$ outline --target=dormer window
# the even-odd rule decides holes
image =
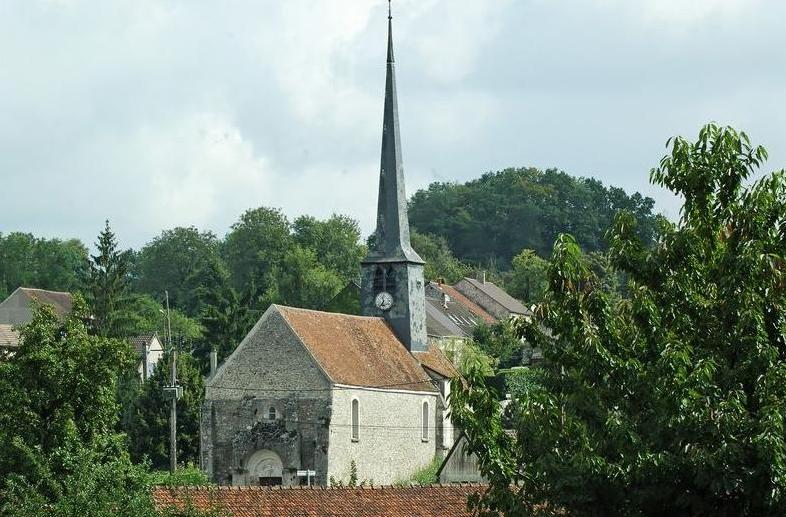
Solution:
[[[275,407],[271,406],[269,409],[268,414],[268,419],[272,421],[276,420],[277,416],[277,412]]]

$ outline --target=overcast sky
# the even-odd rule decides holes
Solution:
[[[165,228],[191,224],[223,235],[244,210],[263,205],[281,207],[287,215],[345,213],[357,218],[367,234],[374,224],[384,88],[386,4],[383,0],[182,0],[1,0],[0,5],[0,232],[27,231],[46,237],[78,237],[91,244],[108,217],[123,246],[141,246]],[[663,154],[665,140],[674,133],[693,137],[706,121],[735,125],[771,151],[767,171],[786,167],[786,2],[779,0],[394,0],[394,26],[403,148],[409,194],[433,181],[465,181],[487,171],[513,166],[555,167],[655,197],[658,209],[674,219],[680,203],[669,194],[648,184],[648,172]]]

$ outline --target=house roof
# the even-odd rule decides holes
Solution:
[[[444,517],[473,515],[467,508],[468,497],[486,490],[483,484],[464,484],[412,486],[318,487],[294,487],[290,488],[254,486],[250,487],[154,487],[151,492],[154,503],[159,510],[173,507],[181,510],[190,505],[196,509],[204,511],[213,508],[223,509],[235,517],[299,516],[349,516],[368,517],[372,516],[401,517],[439,516]]]
[[[459,377],[460,374],[452,363],[445,355],[443,351],[436,345],[431,345],[427,352],[414,352],[414,356],[419,360],[422,366],[431,370],[447,378]]]
[[[137,353],[143,353],[146,347],[149,346],[153,339],[157,338],[157,333],[149,333],[136,336],[129,338],[129,340],[132,345]]]
[[[488,281],[484,282],[471,278],[466,278],[462,279],[481,291],[498,303],[511,313],[520,314],[529,314],[530,312],[520,301],[514,298],[499,287],[493,283]]]
[[[367,317],[317,311],[276,305],[277,309],[333,383],[357,386],[389,388],[413,391],[435,391],[428,376],[417,361],[400,341],[383,318]]]
[[[455,289],[447,285],[435,282],[428,282],[426,291],[427,330],[430,335],[441,336],[451,336],[468,337],[472,335],[475,327],[480,323],[496,323],[496,319],[488,313]]]
[[[454,300],[462,305],[470,312],[488,324],[494,324],[498,322],[498,320],[481,307],[472,301],[453,287],[441,283],[440,288]]]
[[[64,316],[71,312],[73,301],[72,295],[67,292],[50,291],[46,290],[31,288],[20,287],[11,296],[18,292],[29,300],[36,300],[40,303],[52,306],[57,315]]]
[[[0,348],[14,348],[18,347],[19,343],[19,334],[14,330],[12,325],[6,324],[0,324]]]

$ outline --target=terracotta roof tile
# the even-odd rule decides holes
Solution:
[[[456,289],[454,287],[442,284],[440,286],[442,290],[448,294],[451,298],[465,306],[468,310],[488,324],[493,324],[497,323],[497,319]]]
[[[384,319],[325,312],[281,306],[275,306],[334,383],[370,387],[385,387],[415,391],[435,391],[428,377],[417,361],[399,340]]]
[[[275,487],[183,487],[179,488],[155,487],[151,491],[157,509],[173,508],[182,509],[189,505],[202,511],[214,508],[223,509],[235,517],[310,516],[406,517],[435,516],[446,517],[471,515],[467,508],[467,496],[484,491],[486,486],[475,484],[388,487],[340,487],[342,488],[306,487],[285,488]]]
[[[131,344],[134,348],[136,352],[142,354],[144,350],[157,335],[158,334],[153,333],[130,337],[129,340]]]
[[[415,352],[413,355],[420,361],[421,365],[445,377],[450,378],[459,377],[460,374],[452,363],[445,355],[439,347],[435,345],[431,345],[428,351],[424,352]]]

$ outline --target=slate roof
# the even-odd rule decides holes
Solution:
[[[518,300],[514,298],[499,287],[493,283],[488,281],[484,282],[469,277],[462,279],[490,297],[510,312],[516,314],[530,314],[530,311]]]
[[[58,316],[64,316],[71,312],[73,301],[72,295],[67,292],[61,292],[30,288],[19,287],[16,291],[31,301],[35,299],[40,303],[52,306]]]
[[[449,336],[468,337],[472,336],[475,327],[480,323],[494,324],[498,320],[451,286],[434,282],[428,282],[426,290],[426,309],[428,334],[434,336]],[[443,298],[447,294],[447,301]]]
[[[424,352],[415,352],[412,354],[416,357],[423,367],[427,368],[444,377],[449,378],[459,377],[460,374],[452,363],[445,355],[443,351],[436,345],[431,345],[428,351]]]
[[[436,391],[419,363],[399,340],[384,319],[318,311],[275,305],[277,309],[333,383],[367,387],[380,387],[412,391]]]
[[[406,517],[437,516],[444,517],[473,515],[467,509],[468,496],[485,491],[485,485],[467,483],[447,485],[347,487],[294,487],[290,488],[272,487],[185,487],[173,488],[160,486],[152,488],[152,499],[159,510],[174,507],[181,510],[189,504],[202,511],[217,507],[236,517],[309,516]]]
[[[14,330],[12,325],[4,324],[0,324],[0,348],[14,348],[18,347],[19,343],[19,337],[18,333]]]

